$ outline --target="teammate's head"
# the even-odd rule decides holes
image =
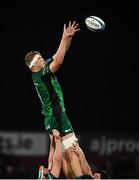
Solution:
[[[38,71],[43,68],[44,68],[45,64],[44,60],[41,55],[39,51],[34,51],[27,53],[25,57],[25,62],[27,66],[32,70],[30,71]]]
[[[108,173],[104,170],[98,170],[96,171],[95,171],[93,175],[94,175],[94,179],[98,180],[103,179],[109,179],[109,177]]]
[[[39,174],[38,179],[46,179],[47,174],[49,173],[48,168],[45,168],[45,166],[41,165],[39,167]]]

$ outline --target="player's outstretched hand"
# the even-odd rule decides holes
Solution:
[[[63,34],[63,38],[69,37],[73,37],[76,32],[80,30],[80,28],[78,28],[79,25],[80,24],[75,21],[74,21],[72,24],[70,20],[69,23],[67,27],[66,28],[66,24],[64,24]]]

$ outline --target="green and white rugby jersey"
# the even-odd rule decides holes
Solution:
[[[46,115],[47,116],[53,116],[58,117],[61,113],[65,111],[65,107],[64,102],[63,93],[59,83],[55,74],[51,72],[50,67],[50,63],[54,60],[51,58],[44,61],[46,61],[46,67],[41,70],[38,72],[32,73],[32,79],[39,97],[42,104],[42,114]]]

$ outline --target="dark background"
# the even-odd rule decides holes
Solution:
[[[1,82],[1,116],[0,131],[44,131],[43,118],[41,114],[41,105],[31,80],[31,74],[24,62],[24,58],[26,53],[32,50],[39,50],[45,58],[52,56],[57,50],[61,37],[63,29],[63,24],[75,20],[79,22],[81,30],[75,35],[68,53],[62,66],[57,73],[60,82],[64,92],[65,102],[66,108],[72,124],[77,133],[96,132],[102,131],[105,132],[121,132],[138,133],[138,117],[137,106],[138,84],[138,34],[139,30],[138,23],[137,4],[133,2],[114,1],[108,2],[96,0],[97,1],[85,1],[81,2],[75,1],[67,1],[63,2],[47,1],[4,1],[0,8],[0,19],[1,25],[0,32],[1,54],[0,70]],[[106,24],[105,31],[96,33],[87,29],[84,22],[85,18],[90,15],[94,15],[102,18]]]
[[[122,4],[120,1],[105,2],[99,1],[93,1],[79,2],[52,2],[48,4],[44,1],[29,2],[23,1],[22,2],[16,1],[9,2],[5,1],[0,10],[1,26],[1,61],[0,65],[1,81],[1,116],[2,117],[0,128],[2,130],[39,130],[44,126],[41,122],[41,107],[30,77],[30,70],[25,66],[24,59],[25,55],[28,51],[35,50],[39,50],[45,58],[52,56],[57,49],[61,38],[64,23],[68,23],[69,20],[75,20],[80,23],[81,30],[75,35],[69,51],[61,68],[57,74],[64,92],[66,107],[72,123],[75,128],[80,131],[97,130],[102,130],[129,131],[133,132],[138,130],[137,122],[138,118],[137,107],[137,82],[138,68],[137,64],[138,58],[137,50],[138,22],[138,18],[136,4],[127,2]],[[100,33],[94,33],[87,29],[84,22],[85,18],[91,15],[95,15],[100,17],[106,22],[106,27],[104,31]]]

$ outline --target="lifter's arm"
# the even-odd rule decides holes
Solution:
[[[72,148],[74,152],[78,155],[80,162],[83,174],[85,175],[89,175],[93,177],[93,175],[90,167],[85,156],[85,155],[82,150],[79,146],[77,142],[75,145],[74,143]]]
[[[53,135],[50,135],[50,147],[48,161],[48,170],[52,170],[51,169],[53,162],[54,146],[54,142],[53,137],[54,139]]]
[[[54,129],[56,130],[53,130],[54,140],[55,146],[55,150],[53,156],[53,164],[51,169],[51,173],[56,177],[58,178],[60,173],[62,162],[62,144],[60,135],[58,131],[59,130]]]

